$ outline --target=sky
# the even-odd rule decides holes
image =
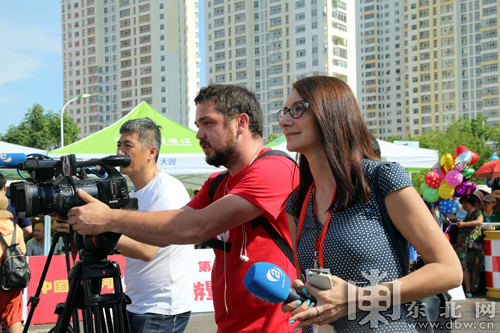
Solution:
[[[20,0],[1,0],[0,5],[0,134],[4,134],[11,124],[17,126],[23,119],[28,108],[30,108],[36,103],[40,104],[47,110],[59,113],[63,106],[62,75],[62,47],[60,1]],[[205,69],[204,65],[205,51],[204,24],[204,0],[199,0],[199,26],[200,70],[200,87],[205,86]]]

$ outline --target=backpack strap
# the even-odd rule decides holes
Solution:
[[[16,225],[12,220],[13,225],[13,229],[11,245],[10,246],[14,246],[15,248],[18,244],[16,242]],[[4,245],[7,248],[5,249],[9,248],[9,245],[7,243],[4,237],[0,233],[0,240]]]
[[[6,248],[6,250],[9,246],[1,233],[0,234],[0,240],[4,245]]]
[[[212,202],[214,201],[214,198],[215,192],[217,188],[222,181],[229,173],[230,172],[226,170],[215,177],[213,181],[211,183],[209,189],[209,195]]]
[[[260,224],[290,261],[290,262],[294,264],[293,251],[271,223],[267,219],[262,216],[260,216],[250,221],[253,228],[257,228]],[[215,249],[223,251],[230,252],[231,244],[226,242],[224,249],[224,242],[214,238],[202,243],[202,244]],[[213,203],[216,189],[222,181],[229,173],[229,171],[224,171],[215,177],[211,183],[209,189],[209,195]],[[295,163],[295,161],[286,153],[279,150],[272,150],[265,152],[255,159],[254,162],[262,158],[269,156],[282,156],[289,159]],[[243,172],[241,178],[249,166],[249,164]]]

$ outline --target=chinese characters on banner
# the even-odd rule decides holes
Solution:
[[[212,268],[215,257],[214,253],[212,249],[198,249],[194,251],[195,264],[194,275],[194,302],[193,313],[200,312],[214,312],[213,301],[211,279]]]
[[[54,323],[57,321],[57,317],[54,313],[57,303],[65,303],[69,286],[67,278],[65,255],[54,255],[47,273],[40,295],[40,302],[35,311],[32,319],[31,324],[43,324]],[[194,304],[193,313],[200,312],[214,312],[213,307],[211,283],[211,274],[213,262],[215,257],[212,249],[200,249],[194,251],[194,293]],[[23,318],[25,321],[29,310],[27,307],[27,301],[30,297],[35,295],[47,257],[43,256],[37,257],[29,257],[29,266],[32,275],[27,290],[25,290],[25,299],[23,302]],[[125,272],[125,258],[120,255],[107,256],[109,260],[117,262],[120,266],[122,285]],[[110,293],[114,291],[114,287],[112,279],[104,279],[102,282],[102,293]]]
[[[40,324],[55,323],[58,317],[54,313],[57,303],[65,303],[69,286],[67,276],[65,255],[53,255],[40,295],[40,301],[34,313],[31,324]],[[31,271],[31,278],[27,290],[27,299],[35,295],[40,279],[47,257],[43,256],[29,257],[29,267]],[[123,278],[125,263],[125,257],[118,255],[108,256],[108,259],[119,263],[120,267],[122,280]],[[114,291],[113,281],[110,279],[104,279],[102,282],[102,293],[110,293]],[[27,302],[23,302],[23,307],[27,308]],[[27,315],[29,308],[22,313]],[[23,314],[23,319],[26,319]]]

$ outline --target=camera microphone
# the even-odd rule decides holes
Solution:
[[[314,302],[317,301],[312,297],[308,296],[301,292],[296,291],[293,287],[290,286],[290,280],[286,273],[278,266],[274,264],[265,262],[260,262],[252,265],[246,274],[244,280],[244,285],[249,292],[257,298],[265,302],[272,303],[290,302],[299,300],[303,302],[309,299]]]
[[[17,169],[20,163],[24,162],[27,158],[26,154],[22,153],[0,153],[0,168],[15,169]]]

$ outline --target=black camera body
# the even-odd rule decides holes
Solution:
[[[18,217],[28,217],[42,215],[64,215],[72,208],[86,204],[78,195],[78,189],[82,189],[111,208],[138,209],[137,199],[130,199],[126,179],[113,167],[130,165],[130,156],[124,155],[113,155],[100,159],[95,159],[83,161],[76,161],[76,156],[72,155],[61,156],[61,161],[47,160],[42,157],[33,157],[19,164],[19,170],[26,171],[32,176],[25,182],[15,182],[10,185],[10,191],[11,203],[15,208]],[[81,235],[75,232],[74,237],[75,244],[83,261],[90,262],[101,262],[106,259],[107,255],[112,254],[121,234],[108,232],[98,235]],[[107,174],[107,178],[99,179],[88,179],[87,173],[94,173],[98,175]]]
[[[10,194],[12,204],[16,210],[18,217],[27,217],[52,214],[64,215],[72,208],[86,204],[79,197],[77,192],[80,188],[112,208],[124,208],[129,202],[128,188],[126,180],[113,166],[128,166],[130,162],[130,157],[126,155],[113,155],[100,159],[95,159],[83,161],[76,161],[76,156],[73,154],[61,157],[61,161],[45,160],[37,158],[29,159],[24,162],[20,163],[19,169],[28,172],[32,177],[26,182],[15,182],[10,185]],[[99,173],[103,171],[107,172],[107,177],[103,179],[88,179],[87,172]]]

